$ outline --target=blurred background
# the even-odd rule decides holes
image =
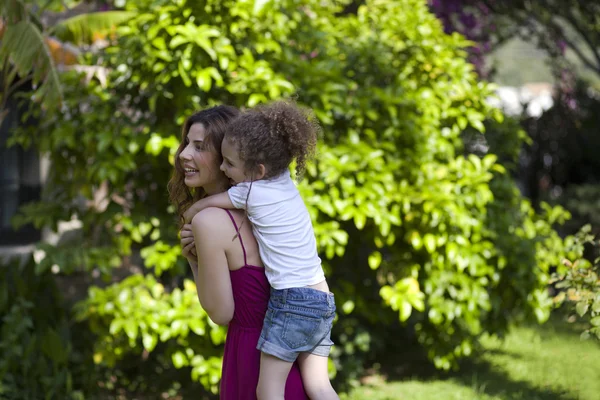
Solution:
[[[596,235],[600,228],[600,2],[568,0],[497,1],[493,0],[109,0],[103,1],[3,0],[0,11],[0,399],[217,399],[225,329],[212,323],[199,304],[191,274],[179,247],[177,220],[166,189],[185,118],[200,109],[219,104],[247,107],[290,96],[314,111],[324,129],[317,155],[299,186],[312,217],[320,253],[338,307],[330,374],[343,399],[597,399],[600,392],[600,286]]]

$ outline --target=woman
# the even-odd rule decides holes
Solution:
[[[252,234],[251,226],[241,211],[209,208],[197,214],[189,225],[183,225],[181,232],[182,252],[190,264],[196,284],[200,303],[213,322],[222,325],[229,325],[225,345],[220,392],[220,400],[255,400],[259,373],[260,353],[256,348],[268,304],[270,289],[258,251],[258,245]],[[186,122],[183,129],[182,140],[175,157],[175,172],[168,186],[171,201],[175,206],[180,219],[187,208],[201,197],[225,191],[230,187],[229,179],[218,169],[222,161],[220,149],[227,123],[240,113],[237,109],[227,106],[217,106],[194,114]],[[294,365],[287,379],[285,399],[307,399],[302,383],[298,366]]]

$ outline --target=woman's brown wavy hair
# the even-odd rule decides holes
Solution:
[[[203,125],[206,133],[205,142],[211,151],[215,151],[218,156],[219,166],[222,161],[221,150],[221,145],[229,122],[240,114],[240,111],[235,107],[224,105],[220,105],[197,112],[189,117],[185,122],[182,131],[182,135],[180,144],[175,155],[175,168],[172,176],[167,186],[170,201],[175,207],[181,225],[183,225],[183,214],[193,203],[206,195],[203,188],[190,188],[185,185],[185,172],[180,160],[179,156],[186,146],[187,136],[192,125],[199,123]]]

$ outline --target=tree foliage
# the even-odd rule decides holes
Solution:
[[[597,254],[599,243],[591,233],[591,225],[585,225],[570,241],[569,245],[573,247],[574,254],[578,257],[573,262],[567,259],[562,263],[565,264],[552,275],[558,289],[563,289],[556,295],[554,300],[561,305],[565,301],[576,313],[580,319],[586,321],[586,326],[581,335],[582,340],[593,336],[600,340],[600,258],[596,257],[592,263],[583,258],[584,246],[591,245],[593,251]]]
[[[78,390],[86,379],[76,367],[75,359],[80,355],[74,349],[73,343],[78,339],[71,336],[68,311],[64,304],[55,281],[49,271],[41,274],[34,271],[34,262],[22,262],[16,260],[0,267],[0,313],[2,320],[0,327],[0,351],[2,355],[0,362],[0,396],[4,399],[22,399],[26,400],[59,398],[64,399],[83,399],[83,393]]]
[[[1,86],[0,97],[0,124],[8,111],[7,106],[8,99],[22,90],[26,82],[40,87],[36,94],[37,99],[45,99],[50,104],[62,102],[63,90],[60,82],[58,65],[75,63],[77,51],[55,50],[62,47],[56,38],[79,45],[93,43],[93,35],[109,33],[116,25],[130,18],[134,13],[125,11],[111,11],[86,13],[66,18],[58,18],[50,25],[44,23],[46,10],[57,1],[49,0],[42,6],[31,0],[8,0],[0,4],[0,82]],[[68,54],[68,60],[64,58]]]
[[[517,38],[531,42],[548,55],[556,80],[554,99],[555,105],[539,117],[523,117],[521,122],[530,139],[530,145],[523,148],[522,167],[517,174],[523,185],[523,191],[536,207],[542,201],[557,202],[568,208],[575,215],[566,232],[574,232],[589,221],[596,228],[598,206],[595,199],[599,190],[596,184],[598,180],[597,152],[600,145],[596,133],[599,124],[598,111],[600,104],[596,81],[600,76],[600,29],[598,24],[599,6],[598,2],[540,0],[528,1],[463,0],[443,1],[431,0],[430,7],[441,19],[447,32],[460,32],[474,42],[469,49],[471,59],[475,61],[479,74],[493,79],[493,71],[486,71],[483,56],[495,50],[508,39]],[[577,61],[585,68],[575,70],[573,61]],[[485,139],[493,141],[494,132]]]
[[[549,55],[555,58],[563,57],[566,49],[571,50],[584,66],[595,74],[600,75],[600,29],[598,25],[600,12],[600,6],[597,2],[545,0],[527,1],[520,0],[514,1],[508,1],[482,0],[481,2],[494,14],[499,18],[507,18],[513,21],[515,31],[524,38],[528,38],[537,41],[538,46],[548,51]]]
[[[447,32],[459,32],[474,42],[470,49],[471,59],[484,77],[489,77],[491,73],[483,57],[493,51],[508,40],[516,37],[532,43],[546,52],[550,59],[552,70],[562,91],[566,96],[563,101],[574,103],[570,92],[574,89],[575,81],[572,59],[577,60],[583,67],[584,75],[600,77],[600,31],[598,20],[600,13],[600,5],[596,2],[581,1],[541,0],[526,1],[520,0],[503,1],[493,0],[452,0],[448,1],[430,0],[430,7],[441,19]]]
[[[475,154],[463,146],[462,134],[466,129],[479,135],[490,125],[502,125],[502,114],[485,103],[494,87],[480,81],[465,57],[469,42],[457,34],[446,35],[424,0],[372,0],[345,14],[343,2],[281,0],[268,2],[205,0],[142,4],[137,15],[118,30],[116,42],[87,61],[108,71],[105,83],[93,78],[83,86],[81,75],[64,74],[65,108],[45,116],[35,131],[17,131],[12,142],[23,146],[34,145],[51,156],[52,165],[41,203],[27,205],[16,222],[56,227],[58,222],[77,216],[83,225],[79,234],[59,245],[41,244],[45,257],[36,265],[40,274],[54,266],[62,274],[100,274],[110,285],[90,289],[88,297],[77,306],[77,316],[97,335],[94,360],[111,368],[129,355],[162,354],[171,359],[170,368],[185,368],[208,389],[217,391],[219,354],[225,331],[213,325],[196,303],[194,285],[185,278],[186,267],[179,253],[175,219],[165,191],[183,119],[197,109],[220,103],[248,106],[291,95],[314,110],[325,130],[317,157],[299,186],[313,219],[319,248],[341,314],[333,332],[338,346],[334,354],[337,367],[359,365],[366,354],[384,348],[382,325],[409,325],[437,368],[449,369],[474,351],[479,335],[503,333],[517,317],[546,321],[552,304],[546,290],[550,268],[562,258],[563,243],[551,226],[568,218],[564,209],[547,207],[537,214],[523,198],[491,149]],[[504,139],[517,142],[502,157],[514,158],[520,139],[509,124]],[[113,284],[123,269],[133,274]]]

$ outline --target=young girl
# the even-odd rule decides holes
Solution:
[[[290,175],[289,166],[295,159],[298,175],[303,172],[307,160],[313,153],[316,145],[318,125],[310,120],[302,111],[291,103],[280,101],[245,112],[230,123],[221,147],[223,158],[221,168],[234,186],[226,192],[207,197],[197,202],[184,214],[187,222],[200,210],[209,207],[245,209],[256,237],[267,277],[272,288],[267,312],[257,347],[261,352],[261,362],[257,395],[259,399],[283,399],[286,379],[293,362],[298,360],[306,392],[311,399],[339,399],[328,378],[328,357],[332,343],[330,333],[336,309],[333,294],[329,292],[318,254],[311,220],[305,205]]]

